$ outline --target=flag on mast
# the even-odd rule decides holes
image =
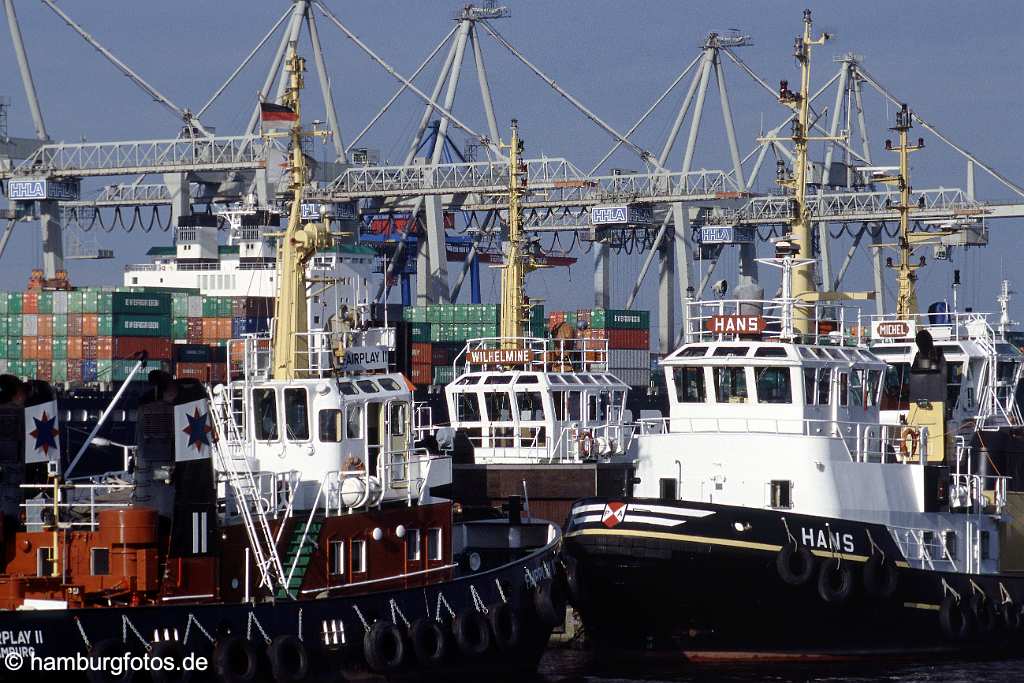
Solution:
[[[262,127],[266,129],[271,129],[290,128],[298,119],[297,114],[289,107],[269,102],[260,102],[260,119]]]

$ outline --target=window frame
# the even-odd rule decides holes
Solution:
[[[328,542],[328,572],[329,576],[339,577],[347,577],[347,555],[346,540],[343,538],[331,538]]]
[[[751,402],[750,392],[748,388],[747,375],[748,366],[721,365],[712,367],[712,375],[715,403],[722,405],[747,404]],[[729,377],[730,395],[722,401],[722,379],[727,373]],[[742,394],[734,390],[740,388],[736,381],[737,377],[742,378]],[[729,400],[734,397],[742,399],[735,401]]]
[[[753,371],[755,376],[755,380],[754,384],[757,404],[771,405],[793,405],[792,375],[790,367],[785,365],[777,366],[773,365],[771,366],[753,366]],[[785,390],[785,400],[767,400],[762,397],[762,377],[770,371],[777,372],[779,377],[783,378],[782,385]],[[767,382],[764,388],[768,388]]]
[[[110,547],[90,547],[90,576],[111,576],[110,565]],[[101,573],[97,573],[96,566],[96,561],[97,551],[100,551],[106,554],[106,571]]]
[[[349,566],[352,574],[362,573],[366,573],[368,569],[367,544],[366,539],[353,539],[349,539]],[[356,569],[356,559],[358,558],[360,564],[360,568]]]
[[[275,387],[254,387],[252,390],[253,436],[255,441],[266,443],[272,443],[279,442],[281,438],[279,406],[277,391]],[[258,406],[256,397],[258,392],[261,394],[260,405],[264,405],[266,400],[266,396],[269,395],[273,397],[274,432],[272,438],[260,438],[260,433],[263,432],[263,414],[257,410]]]
[[[346,425],[344,417],[345,413],[339,408],[321,408],[317,414],[317,440],[321,443],[339,443],[344,442]],[[324,434],[325,416],[333,413],[334,415],[336,434],[337,439],[325,439]]]
[[[676,402],[682,404],[702,404],[707,403],[707,388],[705,366],[697,365],[672,366],[672,378]],[[691,399],[688,391],[684,391],[684,382],[688,386],[689,374],[693,370],[692,379],[696,379],[696,398]]]
[[[422,550],[422,537],[420,529],[407,529],[405,534],[406,552],[406,562],[421,562],[423,553]],[[415,547],[415,555],[412,557],[410,551]],[[415,538],[415,544],[411,543],[413,538]]]
[[[428,561],[442,561],[444,557],[443,528],[439,527],[432,527],[427,529],[427,541],[426,548]],[[436,540],[436,547],[433,549],[437,552],[431,552],[431,543]]]
[[[310,419],[310,398],[309,393],[306,387],[285,387],[283,391],[283,402],[282,406],[285,419],[285,438],[288,442],[295,443],[303,443],[311,440]],[[305,430],[305,436],[292,437],[292,426],[289,413],[289,396],[295,396],[300,392],[304,400],[305,416],[304,422]]]

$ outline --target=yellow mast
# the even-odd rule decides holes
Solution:
[[[508,246],[505,263],[502,267],[500,334],[503,340],[502,347],[516,347],[515,339],[525,336],[528,321],[529,305],[525,296],[525,279],[528,272],[535,269],[535,265],[526,253],[526,241],[522,229],[521,201],[526,191],[525,167],[521,160],[523,144],[518,135],[518,121],[513,119],[511,125],[511,142],[500,147],[509,149],[508,234]]]
[[[923,258],[918,264],[911,264],[914,238],[909,229],[910,213],[912,209],[910,202],[911,193],[909,159],[910,153],[922,149],[924,145],[923,139],[919,138],[916,145],[908,145],[908,133],[912,125],[912,114],[908,108],[905,103],[897,113],[896,125],[892,129],[898,132],[899,143],[897,147],[893,148],[890,141],[886,140],[886,148],[899,154],[899,175],[894,178],[885,178],[884,181],[897,184],[900,191],[900,202],[897,208],[899,215],[899,229],[897,249],[900,261],[896,264],[898,288],[896,314],[901,318],[908,318],[917,313],[916,270],[924,266]],[[934,237],[930,235],[924,238],[930,241]]]
[[[280,380],[294,379],[308,370],[308,307],[306,295],[306,267],[316,251],[330,245],[331,239],[327,227],[319,222],[301,223],[301,210],[303,191],[307,178],[306,160],[302,148],[303,137],[325,134],[319,131],[303,132],[301,121],[300,94],[304,84],[305,60],[297,55],[292,43],[286,66],[289,82],[282,103],[294,111],[296,118],[288,133],[291,148],[290,181],[292,201],[287,229],[278,234],[277,263],[276,324],[272,337],[273,379]]]

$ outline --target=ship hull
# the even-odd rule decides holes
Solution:
[[[1012,631],[1001,614],[1007,600],[1019,616],[1024,594],[1024,576],[1007,574],[985,575],[924,570],[911,564],[883,525],[731,506],[648,499],[591,499],[578,502],[565,535],[571,600],[582,615],[588,637],[599,649],[664,646],[713,651],[877,653],[923,649],[973,649],[1004,645]],[[811,550],[814,569],[800,586],[784,580],[777,558],[785,546]],[[869,586],[864,576],[868,558],[881,553],[894,562],[897,578],[892,594],[880,597],[877,584]],[[849,593],[840,598],[830,589],[824,597],[817,578],[823,564],[848,564],[851,580]],[[942,625],[944,600],[963,606],[968,624],[954,635]],[[978,621],[969,610],[984,595],[990,621]],[[621,519],[609,514],[608,504],[625,506]]]
[[[558,554],[562,541],[555,530],[549,543],[524,557],[495,568],[423,586],[304,600],[251,603],[186,604],[187,599],[156,606],[71,609],[40,609],[0,612],[0,658],[19,657],[27,673],[30,658],[93,656],[100,650],[110,656],[153,654],[160,640],[178,641],[182,655],[193,653],[207,658],[218,679],[232,679],[216,671],[218,646],[233,636],[249,640],[264,661],[271,641],[283,636],[299,637],[309,655],[311,680],[326,677],[336,681],[340,672],[376,673],[366,660],[365,636],[376,621],[394,622],[403,634],[406,649],[403,664],[388,674],[399,675],[428,670],[415,657],[408,626],[421,619],[437,620],[449,634],[455,617],[474,611],[493,610],[498,603],[507,603],[519,620],[519,639],[513,648],[502,648],[495,637],[486,653],[471,656],[460,650],[457,640],[449,638],[448,656],[431,670],[439,675],[454,676],[485,670],[534,671],[554,625],[538,610],[544,586],[562,586]]]

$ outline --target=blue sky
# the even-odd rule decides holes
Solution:
[[[1019,37],[1024,5],[1018,2],[939,3],[910,0],[901,3],[683,2],[648,0],[643,2],[510,0],[512,16],[494,24],[521,51],[617,129],[626,130],[695,55],[708,32],[737,28],[754,39],[740,54],[769,84],[798,79],[790,49],[806,4],[814,10],[817,31],[830,31],[836,39],[815,53],[813,82],[820,85],[836,71],[833,57],[850,51],[863,55],[866,69],[953,139],[1019,183],[1024,181],[1021,117],[1024,102]],[[154,3],[66,0],[60,6],[115,53],[180,105],[197,109],[290,4],[280,0]],[[179,122],[120,75],[42,4],[22,0],[16,4],[50,136],[63,141],[174,137]],[[564,156],[586,171],[609,147],[612,139],[583,118],[486,35],[482,44],[500,126],[518,117],[529,155]],[[403,73],[409,74],[451,27],[456,3],[390,1],[343,3],[333,0],[327,4],[364,40]],[[922,273],[922,302],[944,296],[954,266],[962,271],[966,303],[989,309],[1003,270],[1012,280],[1019,268],[1020,220],[993,222],[989,249],[956,253],[953,264],[939,263]],[[351,139],[398,85],[323,19],[319,23],[343,130]],[[761,124],[772,126],[785,114],[781,107],[745,75],[726,63],[727,79],[741,149],[749,150]],[[72,279],[80,285],[118,282],[123,264],[137,261],[152,244],[170,244],[170,234],[98,234],[100,245],[116,250],[115,262],[70,262]],[[223,134],[236,134],[247,120],[273,50],[267,47],[203,120]],[[531,279],[531,294],[548,299],[550,307],[590,305],[590,256],[584,255],[574,269],[538,273]],[[914,158],[915,187],[964,186],[965,163],[922,129],[915,130],[930,146]],[[387,160],[402,157],[422,107],[407,94],[364,140]],[[22,288],[32,265],[40,262],[37,224],[20,224],[0,267],[0,289]],[[728,163],[713,80],[694,168],[725,168]],[[7,68],[0,71],[0,93],[12,99],[10,134],[30,137],[32,128],[6,30],[0,34]],[[644,148],[659,149],[687,85],[683,83],[634,137]],[[865,94],[875,163],[891,163],[882,147],[893,113],[877,95]],[[455,108],[475,129],[486,130],[471,64],[468,58]],[[641,261],[635,254],[615,260],[613,305],[623,304]],[[1012,193],[978,171],[977,194],[983,200],[1011,199]],[[866,286],[871,279],[863,255],[847,279],[849,288]],[[620,151],[608,165],[641,169],[639,159]],[[655,283],[651,277],[637,306],[654,307]],[[485,273],[484,295],[493,300],[497,294],[495,276]],[[438,59],[416,83],[427,90],[439,65]],[[715,277],[736,277],[729,258]],[[307,100],[309,117],[323,117],[318,104]],[[681,142],[671,156],[670,167],[681,165]],[[833,253],[845,252],[849,237],[838,240]],[[1024,319],[1024,297],[1014,307]],[[769,175],[762,175],[761,191],[768,189]]]

